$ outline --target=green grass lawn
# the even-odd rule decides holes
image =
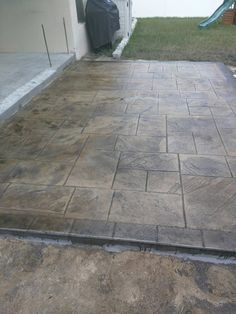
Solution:
[[[202,61],[221,61],[230,65],[236,65],[236,25],[226,26],[219,23],[215,24],[208,29],[198,30],[198,24],[204,18],[145,18],[143,19],[138,19],[138,23],[129,43],[125,49],[122,56],[125,59],[137,59],[160,60],[179,60]]]

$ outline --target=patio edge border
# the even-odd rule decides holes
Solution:
[[[180,251],[184,253],[197,254],[207,254],[211,255],[236,257],[236,248],[234,247],[236,242],[236,233],[232,232],[225,232],[214,230],[201,230],[184,228],[168,227],[149,225],[128,224],[91,220],[75,219],[51,216],[50,217],[21,214],[17,215],[11,214],[0,214],[0,235],[10,235],[22,237],[27,237],[63,241],[68,241],[72,243],[95,245],[116,245],[136,247],[140,249],[154,249],[158,251]],[[196,232],[200,237],[197,245],[195,236]]]
[[[45,88],[54,81],[63,70],[69,65],[75,61],[75,55],[70,55],[70,57],[62,64],[56,68],[53,67],[43,71],[36,76],[28,82],[16,90],[0,102],[0,123],[9,118],[17,112],[20,108],[25,106],[32,98],[38,94]]]

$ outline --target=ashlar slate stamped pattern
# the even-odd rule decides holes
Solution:
[[[118,136],[118,139],[116,145],[116,150],[123,152],[139,152],[137,151],[144,152],[148,152],[152,153],[159,152],[166,152],[166,137],[162,136],[163,137],[153,136]]]
[[[112,134],[131,135],[135,135],[138,123],[138,116],[136,115],[115,115],[109,114],[107,115],[97,115],[90,119],[87,125],[84,130],[85,135],[86,134],[109,134],[114,133]]]
[[[0,225],[18,226],[22,220],[32,231],[71,232],[76,235],[122,239],[157,241],[167,244],[200,247],[204,244],[212,248],[235,249],[233,242],[236,226],[235,209],[236,205],[236,86],[229,73],[221,65],[212,63],[171,62],[79,62],[72,66],[48,88],[36,97],[14,117],[0,126]]]
[[[196,153],[196,149],[193,136],[192,134],[180,133],[176,133],[174,134],[168,135],[168,152],[171,153],[177,153],[194,154]]]
[[[71,170],[71,166],[69,165],[57,163],[48,162],[28,161],[20,161],[14,169],[10,173],[8,177],[7,181],[14,183],[32,184],[53,185],[63,185],[65,182]]]
[[[146,115],[156,115],[159,113],[158,108],[158,103],[157,105],[158,99],[154,97],[143,97],[141,98],[137,98],[133,104],[129,104],[126,110],[127,113],[141,114]]]
[[[8,185],[7,183],[0,183],[0,196],[3,194],[6,189],[7,189]]]
[[[88,187],[107,188],[111,188],[117,166],[119,158],[120,153],[116,151],[110,151],[94,150],[88,149],[83,151],[75,165],[70,175],[66,185],[71,186]]]
[[[142,170],[126,169],[118,169],[116,173],[115,180],[113,186],[114,189],[123,190],[121,189],[127,190],[131,189],[129,190],[145,191],[146,185],[147,176],[147,172]]]
[[[170,171],[178,171],[179,169],[177,155],[175,154],[170,154],[158,153],[154,154],[154,153],[125,152],[121,154],[119,165],[119,168],[133,169],[137,169],[149,171],[149,170]]]
[[[221,178],[205,177],[183,176],[183,183],[185,199],[185,207],[187,219],[187,223],[190,228],[199,229],[235,231],[236,225],[236,181],[232,178]]]
[[[68,187],[54,186],[35,185],[11,184],[3,194],[1,198],[0,207],[2,209],[6,209],[10,212],[14,210],[34,212],[41,212],[51,214],[63,214],[66,208],[67,202],[73,191],[73,189]]]
[[[216,131],[213,132],[209,131],[207,133],[200,131],[195,131],[197,132],[193,132],[194,139],[196,144],[196,149],[198,153],[198,154],[213,155],[226,155],[226,153],[223,142],[222,141],[218,132]]]
[[[60,162],[73,163],[77,158],[82,149],[87,137],[85,134],[81,134],[81,130],[76,128],[67,128],[65,129],[60,129],[57,133],[51,140],[48,144],[40,153],[37,158],[38,160],[51,161],[56,161]]]
[[[213,176],[216,177],[231,177],[231,174],[229,168],[225,159],[223,156],[204,156],[196,155],[180,155],[181,170],[182,174],[191,175]]]
[[[139,120],[137,135],[156,136],[166,136],[166,117],[163,115],[154,116],[150,115],[152,116],[141,116]]]
[[[0,159],[0,182],[5,182],[7,179],[10,173],[16,166],[18,162],[16,161],[18,160],[4,159]]]
[[[232,173],[235,178],[236,176],[236,157],[227,157],[227,160]]]
[[[181,194],[181,188],[180,177],[179,172],[169,172],[153,171],[149,171],[148,174],[148,179],[147,190],[151,192],[156,192],[172,194]]]
[[[109,219],[111,221],[129,223],[145,224],[164,225],[171,226],[174,224],[179,227],[184,227],[184,223],[182,203],[181,196],[177,195],[173,195],[153,193],[147,193],[128,191],[116,191],[114,195],[113,202]]]
[[[66,212],[66,217],[82,219],[106,220],[107,219],[112,199],[113,193],[111,190],[99,189],[81,188],[77,188],[74,193]]]

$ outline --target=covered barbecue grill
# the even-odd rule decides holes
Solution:
[[[107,44],[112,43],[114,36],[115,32],[120,29],[119,15],[119,11],[116,5],[113,1],[109,0],[88,0],[86,7],[86,24],[91,43],[93,49],[96,49]]]

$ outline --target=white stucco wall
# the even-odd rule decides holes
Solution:
[[[72,28],[72,35],[74,47],[73,48],[76,55],[76,58],[79,59],[85,55],[90,49],[89,39],[88,36],[85,23],[78,23],[77,16],[77,12],[75,2],[75,0],[70,0],[70,16]]]
[[[0,0],[0,52],[45,52],[45,47],[42,34],[41,24],[43,24],[45,28],[49,49],[51,53],[61,53],[67,51],[63,23],[63,17],[65,18],[70,52],[75,52],[78,58],[85,54],[89,49],[86,35],[85,24],[78,24],[77,19],[75,0]]]
[[[164,17],[169,17],[173,16],[180,17],[203,17],[211,15],[219,5],[223,3],[223,0],[179,0],[181,1],[173,0],[133,0],[133,17],[153,17],[157,16]]]
[[[117,38],[121,37],[126,37],[130,35],[132,24],[132,1],[130,0],[113,0],[113,1],[117,6],[119,10],[120,20],[120,30],[116,33],[115,37]]]

